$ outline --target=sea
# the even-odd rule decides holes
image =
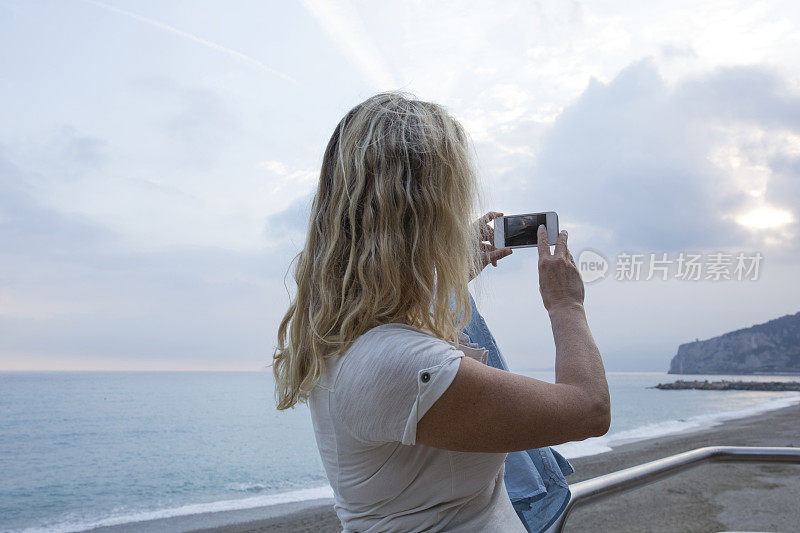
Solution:
[[[156,519],[332,497],[316,447],[310,416],[306,405],[280,412],[275,409],[271,371],[253,372],[0,372],[0,532],[69,532]],[[556,446],[568,459],[600,453],[627,442],[710,427],[728,420],[800,403],[800,392],[660,390],[650,387],[677,379],[792,381],[798,376],[678,376],[655,372],[608,372],[612,403],[612,427],[606,436]],[[554,382],[553,372],[519,372],[534,378]]]

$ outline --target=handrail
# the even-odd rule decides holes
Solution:
[[[562,513],[550,530],[560,533],[570,513],[578,506],[644,485],[706,462],[726,461],[731,462],[783,462],[800,464],[800,448],[790,447],[759,447],[711,446],[692,450],[639,465],[570,485],[570,500]]]

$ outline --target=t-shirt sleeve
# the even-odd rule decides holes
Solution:
[[[415,445],[418,422],[450,385],[457,372],[464,353],[445,341],[419,331],[398,328],[368,333],[368,337],[345,354],[333,392],[331,405],[332,413],[356,439],[370,443],[400,442],[406,445]]]

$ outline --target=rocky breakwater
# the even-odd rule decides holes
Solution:
[[[652,388],[667,390],[686,390],[690,389],[705,390],[742,390],[765,391],[800,391],[800,382],[768,382],[746,381],[729,381],[725,380],[710,382],[707,380],[702,381],[696,380],[679,380],[672,383],[660,383]]]

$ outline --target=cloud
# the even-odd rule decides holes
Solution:
[[[794,144],[792,152],[775,154],[769,159],[769,165],[772,172],[772,178],[766,187],[766,197],[768,201],[778,204],[785,204],[795,208],[800,198],[800,136]]]
[[[0,151],[0,281],[0,352],[4,368],[69,368],[70,362],[91,358],[108,361],[104,366],[114,368],[114,361],[124,361],[127,368],[153,367],[158,358],[175,361],[177,367],[221,368],[230,360],[231,368],[256,370],[269,361],[274,342],[271,325],[280,320],[281,302],[289,300],[278,280],[285,274],[285,263],[276,261],[270,250],[244,252],[212,247],[188,246],[149,251],[132,248],[120,234],[81,215],[61,212],[37,201],[31,182],[41,178],[18,167]]]
[[[799,99],[775,72],[763,67],[722,68],[683,80],[673,88],[662,78],[652,58],[631,63],[606,84],[593,79],[582,95],[550,124],[524,118],[514,121],[511,128],[495,130],[496,142],[530,147],[534,155],[509,153],[491,160],[492,170],[503,169],[490,192],[493,208],[523,212],[554,209],[560,213],[562,226],[572,229],[574,246],[596,248],[612,256],[619,251],[670,252],[715,249],[764,249],[763,232],[752,232],[737,222],[755,214],[773,212],[777,223],[792,215],[792,222],[770,231],[787,250],[798,247],[797,217],[800,194],[800,137],[792,133],[800,124],[796,119]],[[304,239],[311,196],[306,196],[267,221],[267,231],[284,232],[292,250],[298,251]],[[525,270],[531,266],[520,259],[510,262],[507,271]],[[782,260],[781,251],[771,251],[769,257]]]
[[[197,43],[209,48],[223,53],[239,61],[257,68],[270,74],[281,78],[293,84],[297,85],[297,81],[289,75],[269,67],[253,57],[202,38],[169,25],[137,14],[129,11],[102,3],[95,0],[83,0],[87,3],[95,6],[130,18],[152,26]]]
[[[190,164],[207,169],[214,165],[223,154],[227,148],[242,141],[244,130],[242,121],[219,93],[209,89],[187,86],[170,78],[156,78],[145,80],[140,80],[132,85],[138,89],[145,89],[147,93],[139,95],[145,106],[149,102],[157,102],[169,106],[158,120],[158,125],[166,140],[173,144],[172,148],[185,156],[183,165]]]
[[[264,225],[263,233],[265,238],[276,244],[276,249],[282,251],[284,258],[289,257],[297,253],[302,249],[307,233],[311,207],[315,191],[295,200],[283,210],[266,218]]]
[[[20,161],[29,172],[27,179],[30,183],[45,187],[53,183],[47,183],[46,177],[53,169],[57,169],[61,180],[75,180],[88,171],[104,168],[108,163],[108,144],[106,139],[84,133],[78,130],[72,124],[54,124],[44,135],[12,137],[13,147],[7,145],[0,147],[0,157],[3,157],[3,152],[13,152],[15,161]],[[7,165],[11,163],[6,159],[3,164]]]
[[[265,170],[272,175],[272,194],[286,193],[287,188],[293,192],[302,195],[314,185],[319,177],[319,170],[303,169],[289,169],[282,161],[268,160],[256,164],[257,168]]]
[[[111,236],[109,231],[92,223],[81,215],[56,212],[44,206],[34,198],[32,183],[45,181],[41,176],[24,172],[4,156],[0,146],[0,242],[4,243],[0,251],[0,255],[5,257],[9,254],[35,251],[40,257],[55,261],[67,259],[75,249],[87,249],[102,243],[107,243]]]
[[[334,44],[345,57],[363,76],[374,90],[385,90],[397,88],[397,82],[386,61],[378,48],[371,39],[368,31],[357,11],[349,0],[341,0],[337,2],[330,0],[301,0],[304,7],[314,18]]]
[[[606,84],[593,79],[578,100],[564,110],[542,137],[536,161],[509,171],[500,179],[527,183],[527,191],[522,196],[530,207],[557,209],[565,221],[609,231],[611,239],[604,245],[658,251],[740,245],[753,241],[753,236],[732,219],[737,213],[768,202],[771,198],[752,195],[753,178],[746,163],[735,168],[715,162],[713,155],[733,142],[731,130],[761,128],[780,137],[784,129],[796,130],[800,125],[800,99],[785,86],[774,72],[764,68],[719,68],[707,74],[682,81],[673,90],[664,82],[651,58],[632,63]],[[766,183],[798,182],[796,167],[783,163],[780,178],[769,166],[777,160],[786,163],[794,158],[776,146],[767,165]],[[768,154],[762,147],[741,139],[741,146],[735,146],[747,161],[761,161]],[[799,196],[782,200],[783,207],[795,211]],[[512,145],[520,140],[508,139]]]
[[[105,140],[80,133],[72,125],[61,125],[50,140],[48,152],[62,163],[67,163],[70,167],[75,168],[79,171],[84,170],[88,167],[97,167],[107,162]]]
[[[688,45],[663,44],[660,49],[660,54],[662,58],[667,59],[682,58],[686,57],[691,58],[696,58],[698,55],[694,48]]]
[[[733,67],[718,67],[708,74],[687,79],[677,89],[674,96],[675,104],[694,116],[729,123],[748,123],[762,127],[779,128],[786,128],[800,133],[800,96],[778,72],[764,66],[735,66]]]

